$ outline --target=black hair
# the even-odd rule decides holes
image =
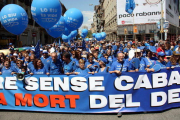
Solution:
[[[70,59],[71,55],[67,52],[64,52],[63,55],[64,57]]]

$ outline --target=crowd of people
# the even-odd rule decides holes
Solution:
[[[59,45],[54,43],[51,45],[47,45],[40,48],[40,58],[37,58],[35,49],[32,45],[32,48],[20,52],[13,47],[12,43],[10,43],[9,48],[10,53],[8,55],[4,55],[4,53],[0,53],[0,74],[5,75],[10,75],[20,73],[34,75],[40,75],[44,74],[49,75],[59,75],[63,74],[70,75],[86,74],[107,73],[121,75],[122,72],[157,72],[163,69],[173,69],[180,66],[180,41],[168,41],[170,40],[163,41],[161,40],[157,42],[152,39],[144,41],[138,42],[137,40],[133,41],[129,40],[125,41],[109,41],[105,40],[101,41],[86,41],[85,45],[82,44],[82,41],[74,41],[70,43],[62,43]]]

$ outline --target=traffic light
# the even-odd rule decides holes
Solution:
[[[126,35],[128,31],[127,30],[125,27],[124,32],[125,36]]]
[[[133,27],[134,33],[136,33],[138,32],[137,26],[135,26]]]

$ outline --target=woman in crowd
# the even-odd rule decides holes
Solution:
[[[81,51],[77,50],[75,52],[75,57],[74,62],[76,63],[76,67],[79,68],[79,60],[82,59],[85,59],[83,58],[82,58],[81,53]],[[85,61],[86,60],[84,60],[84,61]]]
[[[23,61],[21,60],[17,60],[16,63],[16,67],[14,67],[16,73],[21,73],[22,71],[21,70],[23,66]]]
[[[165,45],[165,50],[166,58],[169,59],[170,59],[170,58],[172,54],[171,46],[169,42],[168,41]]]
[[[176,67],[180,67],[180,52],[176,51],[174,51],[173,54],[170,59],[171,67],[173,69]]]
[[[138,71],[142,72],[145,72],[153,67],[155,64],[156,59],[154,59],[153,54],[153,52],[149,50],[146,51],[147,55],[147,56],[141,60],[140,65],[140,70]]]
[[[34,64],[33,62],[34,66],[34,70],[29,74],[34,75],[32,74],[39,75],[43,75],[44,74],[49,75],[49,72],[48,71],[44,66],[41,60],[39,59],[35,59]]]
[[[90,70],[89,69],[85,67],[85,61],[82,59],[80,59],[79,62],[79,68],[75,70],[75,72],[71,74],[77,74],[75,75],[82,74],[86,74],[90,73],[91,74]]]
[[[75,59],[75,51],[71,51],[71,60],[74,61],[75,61],[76,57]]]
[[[11,55],[11,65],[12,67],[16,67],[17,56],[13,55],[12,57]]]
[[[109,71],[109,67],[106,67],[107,59],[103,57],[99,60],[99,67],[96,72],[97,73],[108,73]]]
[[[28,66],[28,65],[30,62],[30,57],[28,55],[26,58],[25,56],[24,65],[24,66]]]
[[[23,57],[21,52],[18,53],[18,58],[16,59],[24,61],[24,57]]]
[[[98,63],[93,61],[94,57],[93,54],[88,54],[88,60],[85,64],[86,68],[87,68],[91,71],[89,72],[95,72],[97,69],[99,65]]]
[[[163,52],[159,52],[158,55],[158,60],[156,60],[154,64],[151,68],[147,68],[147,70],[146,68],[147,72],[157,72],[161,70],[162,69],[170,69],[171,67],[171,66],[170,62],[166,62],[164,58],[165,58],[165,53]]]
[[[12,68],[11,65],[11,64],[9,59],[6,59],[4,63],[4,66],[1,71],[0,74],[4,75],[9,76],[16,73],[13,66]]]

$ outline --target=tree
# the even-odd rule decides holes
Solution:
[[[92,33],[90,29],[88,32],[88,33],[87,37],[90,38],[92,38]]]

